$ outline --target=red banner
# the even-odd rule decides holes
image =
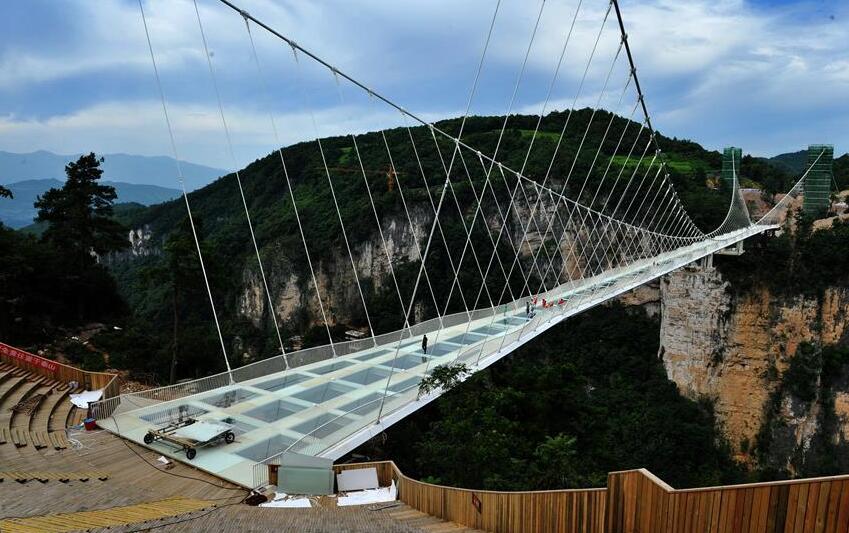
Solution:
[[[2,343],[0,343],[0,355],[10,357],[42,368],[51,372],[55,372],[58,368],[58,364],[54,361],[35,355]]]

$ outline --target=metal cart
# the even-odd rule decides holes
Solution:
[[[186,457],[190,460],[194,459],[198,449],[223,441],[228,444],[235,440],[235,434],[231,425],[218,422],[201,421],[191,418],[186,418],[157,429],[151,429],[144,436],[144,442],[149,445],[156,441],[161,441],[175,447],[179,448],[186,453]]]

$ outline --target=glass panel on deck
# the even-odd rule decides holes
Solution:
[[[253,386],[272,392],[291,386],[306,380],[311,379],[311,376],[297,373],[291,373],[293,374],[288,374],[281,377],[256,384]]]
[[[293,395],[293,397],[317,404],[321,403],[351,391],[355,389],[352,387],[333,382],[329,382],[322,385],[316,386],[301,392]]]
[[[362,385],[367,385],[388,377],[391,372],[385,369],[377,367],[370,367],[345,376],[341,376],[339,379]]]
[[[254,445],[238,451],[237,450],[236,454],[249,460],[257,462],[261,461],[284,450],[294,443],[296,439],[282,435],[275,435],[274,437],[260,442]]]
[[[270,403],[255,408],[245,412],[245,415],[267,422],[274,422],[281,419],[296,413],[307,408],[307,407],[282,399]]]
[[[317,374],[323,375],[354,365],[355,363],[348,361],[343,360],[341,361],[337,361],[330,364],[324,365],[318,368],[312,369],[308,371]]]
[[[257,393],[241,388],[236,388],[223,393],[208,397],[201,400],[205,403],[220,408],[227,408],[233,405],[258,396]]]

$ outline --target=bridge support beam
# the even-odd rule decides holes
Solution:
[[[715,252],[717,254],[724,255],[739,256],[743,254],[744,252],[743,240],[737,242],[733,245]]]

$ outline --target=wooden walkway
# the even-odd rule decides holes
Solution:
[[[36,517],[22,518],[13,518],[0,521],[0,531],[12,533],[57,533],[119,526],[172,517],[195,511],[203,510],[213,507],[214,503],[209,501],[181,498],[173,498],[147,503],[99,510],[74,513],[54,514]]]
[[[434,518],[414,510],[401,502],[354,507],[315,507],[310,509],[292,508],[283,509],[250,507],[242,505],[224,507],[205,513],[195,513],[173,520],[167,520],[168,524],[157,527],[157,531],[182,532],[212,531],[226,533],[260,532],[275,531],[306,533],[422,533],[472,533],[476,531]]]

